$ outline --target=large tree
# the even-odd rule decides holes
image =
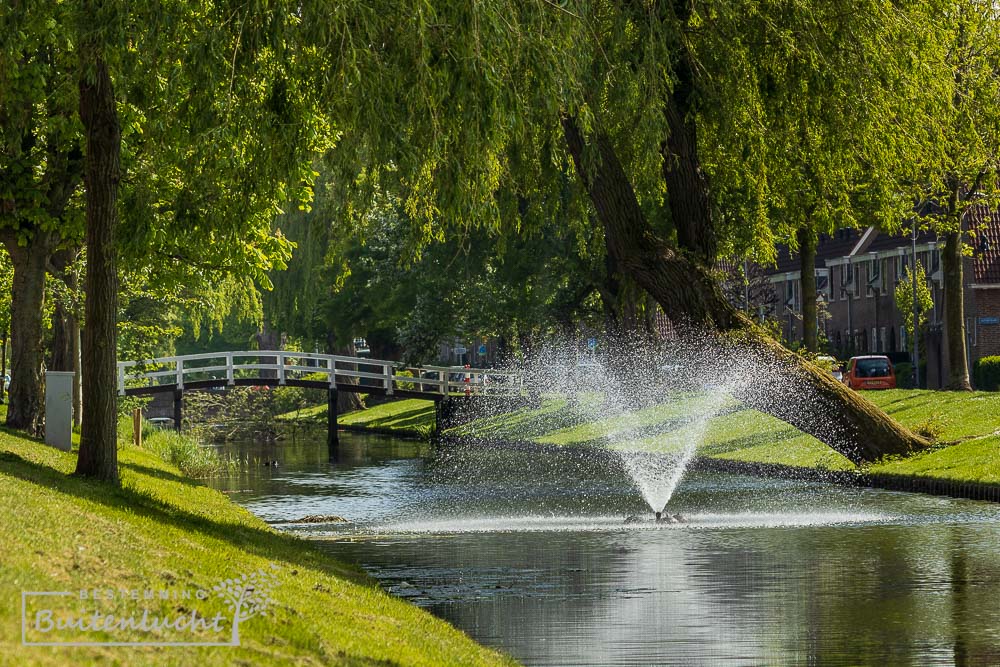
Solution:
[[[986,0],[949,2],[942,21],[943,37],[933,72],[937,72],[934,99],[938,102],[934,123],[925,124],[926,142],[930,149],[922,165],[925,169],[915,188],[920,199],[930,200],[929,217],[943,242],[940,249],[944,294],[944,315],[949,373],[946,387],[957,390],[971,390],[965,324],[963,259],[968,253],[968,242],[977,232],[968,222],[970,207],[987,205],[994,209],[1000,201],[998,182],[1000,163],[1000,15],[996,3]]]
[[[82,235],[82,217],[78,200],[83,176],[83,159],[72,56],[63,48],[73,29],[67,22],[72,10],[56,2],[43,11],[15,1],[0,11],[0,154],[0,240],[11,254],[14,276],[11,341],[11,378],[7,426],[39,432],[42,423],[43,311],[46,273],[53,253],[64,243],[75,243]]]
[[[746,401],[813,433],[857,462],[914,450],[925,443],[864,400],[780,347],[724,299],[710,270],[721,248],[743,234],[765,241],[773,237],[768,214],[788,163],[775,158],[771,143],[789,143],[790,137],[769,127],[765,99],[770,88],[800,85],[802,78],[786,79],[783,63],[805,59],[863,94],[851,100],[822,79],[800,93],[814,104],[863,107],[870,95],[881,101],[900,90],[913,94],[914,54],[920,53],[921,36],[913,34],[906,7],[872,0],[859,3],[804,2],[774,5],[685,0],[673,2],[433,3],[393,12],[381,7],[326,23],[328,53],[339,53],[344,39],[372,47],[354,55],[342,77],[328,80],[339,94],[330,107],[345,133],[336,153],[353,166],[361,201],[368,185],[398,186],[417,231],[428,237],[481,225],[517,224],[516,201],[496,196],[500,183],[511,184],[522,199],[554,192],[567,161],[575,167],[580,187],[572,195],[590,200],[616,268],[653,296],[672,319],[742,340],[781,379],[773,393],[747,392]],[[809,150],[853,150],[849,145],[819,145]],[[828,58],[837,49],[852,53],[851,58]],[[906,120],[904,109],[888,122]],[[737,216],[729,206],[741,200]],[[872,180],[884,176],[872,168]]]
[[[289,243],[269,228],[281,202],[299,198],[312,176],[309,159],[328,145],[329,127],[307,102],[308,90],[295,87],[299,65],[307,56],[286,48],[288,34],[300,24],[295,6],[282,5],[266,10],[228,3],[132,4],[96,1],[76,3],[9,3],[0,15],[0,77],[4,86],[2,118],[5,178],[0,226],[8,230],[8,248],[31,266],[44,265],[55,242],[51,234],[64,228],[53,205],[59,192],[70,198],[75,191],[68,175],[85,181],[87,263],[83,365],[84,421],[78,472],[111,480],[117,479],[115,421],[119,253],[143,262],[152,257],[164,272],[197,280],[206,273],[228,272],[267,288],[267,272],[288,257]],[[15,317],[16,327],[25,327],[19,338],[38,352],[14,379],[39,373],[41,356],[37,317]],[[36,296],[33,284],[15,287],[15,296]]]

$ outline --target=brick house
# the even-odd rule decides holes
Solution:
[[[826,337],[831,352],[840,359],[859,354],[888,354],[897,361],[909,360],[910,344],[907,339],[903,318],[895,305],[894,290],[913,258],[913,241],[909,234],[887,235],[871,227],[862,230],[842,229],[831,236],[821,235],[817,247],[816,276],[819,310],[829,314],[819,322],[819,331]],[[1000,214],[990,212],[984,207],[973,207],[967,215],[967,223],[972,231],[973,256],[966,258],[964,267],[966,328],[970,365],[983,356],[1000,354]],[[916,257],[924,267],[934,304],[929,316],[924,349],[928,387],[939,387],[947,377],[948,365],[945,345],[943,275],[941,269],[939,242],[934,232],[919,232],[916,241]],[[777,298],[765,315],[777,320],[787,342],[801,341],[802,335],[799,257],[783,246],[778,248],[777,265],[765,270]]]

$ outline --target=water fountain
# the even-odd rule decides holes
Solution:
[[[706,433],[711,418],[733,405],[732,390],[742,379],[727,360],[733,357],[695,337],[655,344],[644,338],[621,337],[601,342],[602,352],[578,349],[576,345],[563,342],[544,346],[532,357],[511,370],[524,376],[531,385],[542,388],[548,395],[565,399],[562,417],[568,427],[594,428],[595,437],[588,445],[611,454],[649,507],[649,515],[629,517],[629,523],[656,522],[661,524],[680,523],[684,518],[668,512],[668,505]],[[483,414],[495,412],[487,407]]]

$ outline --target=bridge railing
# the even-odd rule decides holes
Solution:
[[[256,350],[250,351],[215,352],[166,357],[140,361],[123,361],[118,363],[118,390],[123,396],[129,388],[171,386],[183,390],[186,384],[209,381],[234,386],[238,379],[256,378],[275,381],[282,386],[290,380],[300,380],[309,375],[321,375],[330,388],[345,384],[353,384],[380,389],[390,396],[397,389],[433,394],[447,395],[452,393],[497,394],[522,393],[523,381],[519,375],[487,369],[446,366],[409,367],[393,361],[305,352]]]

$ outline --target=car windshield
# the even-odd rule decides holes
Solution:
[[[886,377],[890,375],[890,367],[888,359],[859,359],[856,364],[856,375],[859,377]]]

